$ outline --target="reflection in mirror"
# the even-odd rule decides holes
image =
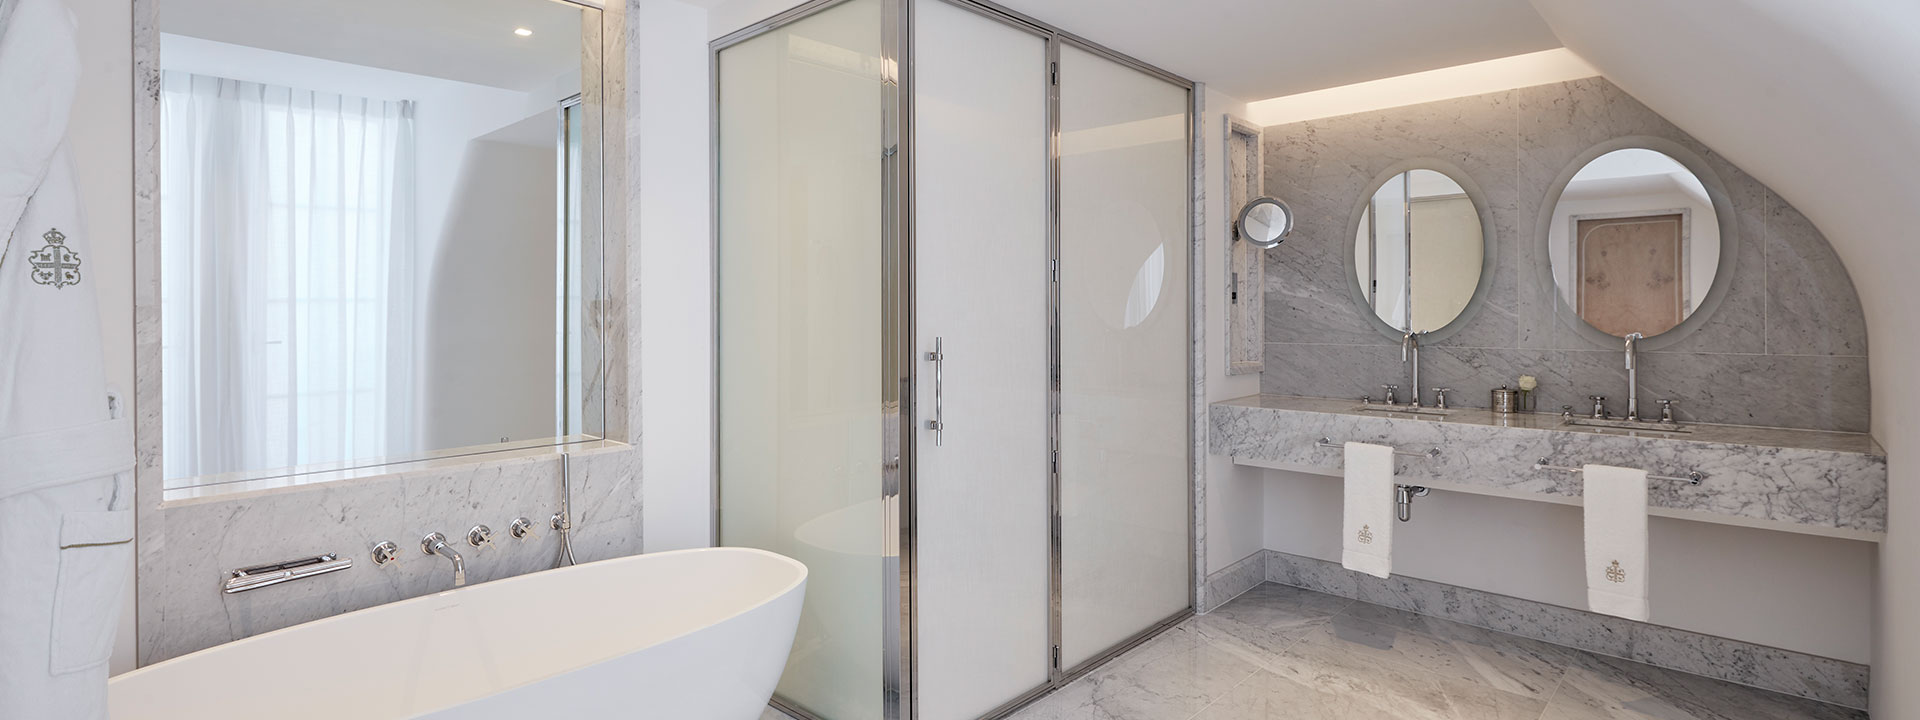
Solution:
[[[1257,247],[1269,249],[1279,246],[1294,228],[1294,219],[1291,209],[1279,200],[1269,197],[1263,197],[1248,203],[1241,213],[1236,225],[1240,238]]]
[[[598,87],[598,11],[548,0],[439,0],[270,3],[253,0],[159,0],[162,84],[160,158],[163,465],[168,488],[284,476],[588,438],[602,434],[599,340],[585,332],[581,316],[599,291],[597,216],[596,110],[579,104],[582,87]]]
[[[1461,185],[1443,173],[1423,168],[1395,175],[1375,190],[1361,216],[1354,240],[1357,279],[1363,295],[1375,316],[1400,332],[1433,332],[1451,323],[1465,310],[1479,287],[1485,256],[1485,239],[1478,209]]]
[[[1596,158],[1574,174],[1555,207],[1548,238],[1549,256],[1555,282],[1565,304],[1587,323],[1605,333],[1621,337],[1637,331],[1648,338],[1670,330],[1691,315],[1713,283],[1721,248],[1717,217],[1704,184],[1679,162],[1657,151],[1635,148],[1614,151]]]

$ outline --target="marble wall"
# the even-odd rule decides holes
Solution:
[[[1450,402],[1459,407],[1486,407],[1489,390],[1528,374],[1540,378],[1539,408],[1584,407],[1586,395],[1606,395],[1615,413],[1625,412],[1626,379],[1621,349],[1585,340],[1556,302],[1536,229],[1553,181],[1585,151],[1608,140],[1637,135],[1672,142],[1704,159],[1726,190],[1733,209],[1738,247],[1726,296],[1705,322],[1677,342],[1646,353],[1639,377],[1643,408],[1673,398],[1681,420],[1861,432],[1870,426],[1864,315],[1847,272],[1819,230],[1774,192],[1601,77],[1264,128],[1265,190],[1294,207],[1299,222],[1289,242],[1266,253],[1266,354],[1262,393],[1347,398],[1379,394],[1381,384],[1411,385],[1396,342],[1377,331],[1351,294],[1344,255],[1351,252],[1351,214],[1375,177],[1397,163],[1420,158],[1437,159],[1461,168],[1485,192],[1493,219],[1494,277],[1484,299],[1457,334],[1429,343],[1423,352],[1422,385],[1453,387]]]
[[[450,562],[421,554],[420,537],[435,530],[446,535],[466,558],[469,582],[476,583],[551,568],[558,553],[558,538],[544,523],[559,508],[561,459],[554,450],[484,456],[472,462],[397,469],[395,473],[250,492],[197,493],[195,498],[164,499],[161,469],[158,189],[157,165],[159,60],[156,0],[134,0],[135,101],[134,270],[137,563],[136,574],[138,657],[142,665],[311,620],[448,589],[453,585]],[[637,254],[629,252],[628,159],[630,32],[625,4],[613,1],[586,34],[605,59],[601,84],[583,89],[585,103],[604,102],[603,210],[608,221],[602,229],[605,295],[590,311],[605,332],[604,402],[609,442],[576,452],[571,466],[575,556],[580,563],[641,552],[641,493],[637,388]],[[232,569],[321,554],[338,553],[356,560],[349,570],[233,595],[220,593],[221,583]],[[514,541],[505,530],[520,515],[536,520],[542,532],[536,540]],[[402,561],[396,566],[376,567],[369,550],[383,540],[399,545]],[[496,533],[494,548],[475,549],[460,539],[476,524],[488,524]]]

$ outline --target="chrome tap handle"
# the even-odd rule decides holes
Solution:
[[[534,531],[534,523],[528,517],[519,517],[514,520],[510,526],[509,533],[512,537],[522,540],[530,540],[537,539],[538,535]]]
[[[1661,423],[1677,423],[1673,407],[1676,401],[1669,399],[1664,399],[1659,401],[1662,407],[1661,412]]]
[[[392,541],[382,541],[373,548],[372,557],[377,566],[383,567],[392,564],[397,564],[400,560],[398,548]]]
[[[927,428],[933,431],[935,447],[943,445],[944,420],[944,362],[943,337],[936,337],[934,350],[926,354],[926,359],[934,364],[934,418],[927,420]]]
[[[1384,399],[1384,403],[1388,405],[1393,405],[1397,403],[1396,396],[1396,392],[1399,386],[1391,384],[1386,384],[1381,386],[1385,390]]]
[[[1566,420],[1571,420],[1574,416],[1573,412],[1574,406],[1570,405],[1562,405],[1562,417]]]
[[[1431,389],[1436,394],[1436,407],[1440,409],[1444,409],[1448,408],[1446,393],[1451,392],[1451,388],[1443,387],[1435,387]]]
[[[1593,395],[1588,398],[1593,404],[1591,417],[1594,419],[1605,419],[1608,414],[1604,407],[1606,396]]]
[[[493,533],[489,527],[483,524],[474,526],[467,535],[467,543],[475,548],[484,549],[493,547],[492,537]]]

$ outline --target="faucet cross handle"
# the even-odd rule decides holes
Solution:
[[[383,541],[373,548],[372,555],[376,566],[384,567],[390,564],[398,563],[400,559],[398,547],[392,541]]]
[[[1384,402],[1388,405],[1393,405],[1397,403],[1395,394],[1400,386],[1391,384],[1385,384],[1381,386],[1385,391]]]
[[[1436,407],[1440,409],[1448,409],[1446,394],[1453,389],[1445,387],[1435,387],[1431,389],[1436,394]]]
[[[467,543],[476,548],[484,549],[493,547],[493,531],[487,526],[483,524],[472,527],[467,535]]]
[[[1670,399],[1664,399],[1659,401],[1661,405],[1661,422],[1666,423],[1675,423],[1677,422],[1673,407],[1677,401]]]
[[[1605,410],[1604,403],[1607,397],[1599,395],[1592,395],[1588,398],[1593,404],[1591,417],[1595,419],[1605,419],[1609,413]]]

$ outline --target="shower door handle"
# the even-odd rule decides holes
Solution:
[[[943,446],[944,414],[944,364],[943,337],[936,337],[934,350],[925,354],[927,359],[933,363],[934,373],[934,404],[933,418],[927,421],[927,428],[934,432],[934,446]]]

